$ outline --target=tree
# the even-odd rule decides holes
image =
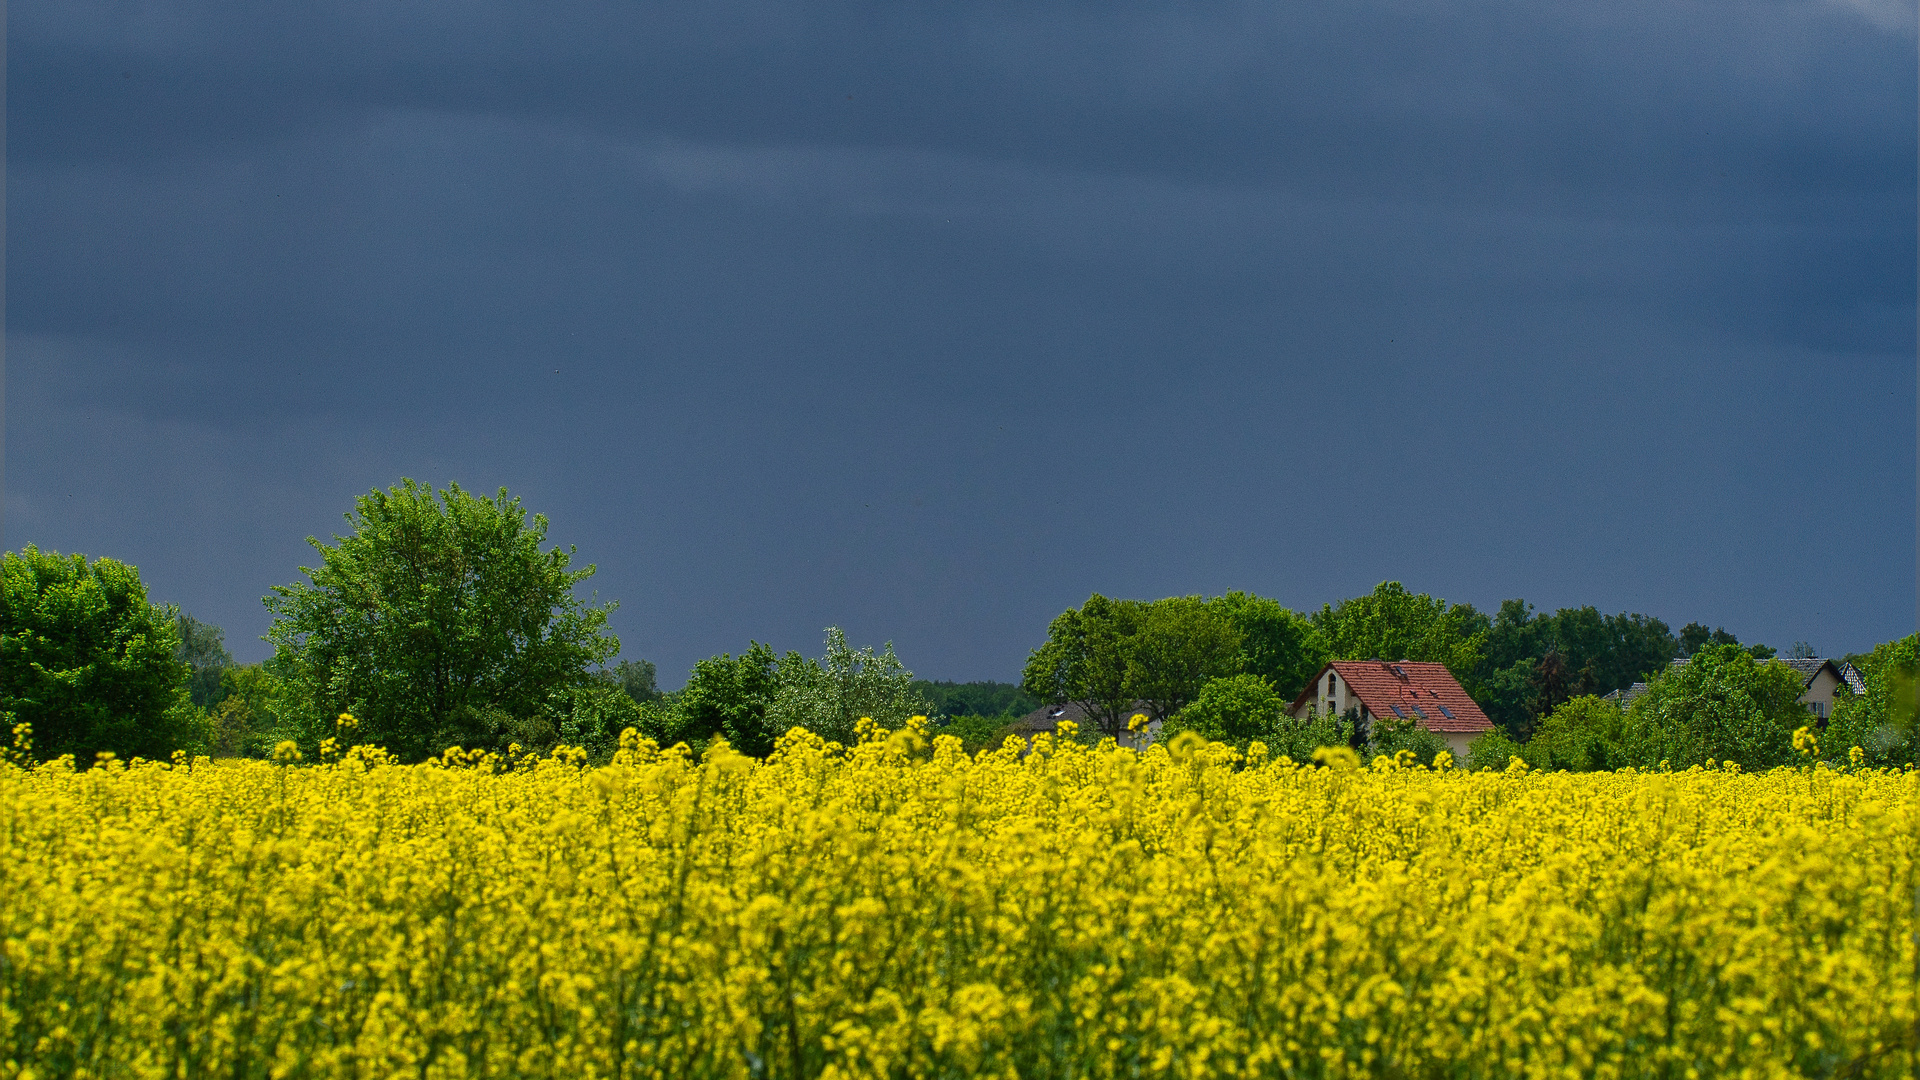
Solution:
[[[1469,605],[1452,605],[1425,594],[1411,594],[1397,581],[1382,582],[1370,595],[1344,600],[1337,606],[1325,605],[1311,619],[1326,644],[1331,660],[1408,660],[1443,663],[1458,678],[1467,678],[1479,665],[1481,648],[1486,639],[1485,619]]]
[[[202,709],[211,709],[220,701],[223,673],[233,665],[233,657],[224,646],[224,632],[220,627],[201,622],[184,613],[176,615],[176,630],[179,642],[175,657],[189,668],[188,693],[193,704]]]
[[[1113,600],[1095,593],[1078,609],[1068,609],[1049,623],[1047,640],[1030,654],[1020,685],[1028,695],[1047,703],[1076,703],[1104,734],[1117,736],[1125,730],[1137,697],[1129,670],[1133,639],[1147,606],[1137,601]]]
[[[816,664],[792,654],[778,666],[778,692],[766,713],[770,741],[799,726],[827,739],[849,745],[855,741],[857,721],[865,717],[888,729],[900,729],[912,717],[932,714],[932,706],[914,687],[912,673],[899,661],[890,642],[877,654],[870,646],[857,650],[848,646],[844,633],[837,626],[825,629],[826,654]]]
[[[275,673],[276,662],[271,659],[263,664],[234,665],[220,669],[221,686],[209,718],[208,753],[216,757],[256,757],[264,755],[280,739],[280,715],[288,711],[284,703],[287,688]]]
[[[1310,760],[1315,749],[1325,746],[1347,746],[1353,737],[1352,721],[1317,714],[1298,721],[1286,713],[1290,699],[1279,694],[1264,677],[1247,672],[1210,680],[1200,691],[1193,702],[1164,724],[1157,740],[1168,744],[1180,733],[1190,731],[1212,741],[1227,743],[1244,752],[1256,741],[1265,744],[1271,756],[1288,756],[1299,762]]]
[[[1784,664],[1758,659],[1735,644],[1703,645],[1685,666],[1671,667],[1653,679],[1647,692],[1632,703],[1624,728],[1623,745],[1630,764],[1649,766],[1665,761],[1675,768],[1684,768],[1710,760],[1735,762],[1747,769],[1765,769],[1796,760],[1791,736],[1797,728],[1811,724],[1811,716],[1799,700],[1803,687],[1800,675]]]
[[[1197,596],[1163,598],[1145,605],[1127,651],[1127,685],[1134,698],[1144,702],[1151,717],[1164,722],[1187,705],[1210,680],[1234,674],[1240,667],[1241,634],[1222,612]]]
[[[1626,712],[1614,703],[1586,694],[1568,700],[1549,713],[1521,754],[1535,768],[1587,771],[1612,769],[1627,763],[1622,747]]]
[[[661,694],[657,686],[657,668],[652,662],[644,660],[623,660],[610,669],[603,669],[595,674],[595,679],[607,685],[618,687],[636,704],[644,704],[660,700]]]
[[[1679,637],[1679,657],[1690,657],[1703,648],[1709,645],[1739,645],[1738,639],[1723,628],[1715,628],[1709,632],[1707,627],[1697,622],[1690,622],[1682,628]]]
[[[770,751],[774,740],[766,721],[767,710],[778,693],[780,662],[769,645],[751,641],[749,649],[737,658],[727,653],[697,661],[685,686],[664,714],[660,740],[664,743],[685,742],[698,749],[719,735],[740,752],[762,755]],[[789,665],[801,662],[798,654],[789,653]]]
[[[1240,634],[1240,671],[1264,678],[1275,691],[1291,702],[1328,660],[1327,648],[1311,621],[1269,598],[1233,590],[1209,601]]]
[[[916,680],[913,689],[929,702],[938,715],[955,718],[968,716],[994,718],[1023,716],[1040,707],[1041,703],[1021,690],[1018,684],[989,681],[961,682]]]
[[[1288,702],[1279,695],[1265,678],[1256,674],[1242,673],[1208,681],[1193,701],[1162,727],[1158,741],[1168,742],[1181,731],[1191,731],[1213,741],[1229,743],[1243,750],[1254,740],[1268,740],[1283,721]]]
[[[44,759],[72,753],[83,765],[108,750],[123,757],[166,758],[173,750],[193,747],[199,736],[185,693],[189,670],[175,655],[179,645],[175,609],[151,604],[136,568],[105,557],[89,562],[84,555],[40,551],[30,544],[19,553],[7,552],[0,564],[0,710],[11,723],[30,723],[35,752]]]
[[[268,634],[297,701],[303,742],[317,741],[337,713],[350,712],[360,720],[359,739],[380,744],[405,759],[418,760],[452,745],[498,747],[511,737],[502,720],[542,716],[555,692],[587,684],[589,669],[618,653],[619,643],[604,628],[613,605],[582,604],[572,590],[596,568],[569,569],[574,549],[542,549],[549,523],[543,515],[528,515],[503,487],[494,499],[474,497],[452,483],[439,492],[404,478],[399,486],[360,497],[346,518],[353,531],[330,546],[308,538],[322,557],[320,568],[301,568],[310,581],[275,587],[265,604],[275,617]]]

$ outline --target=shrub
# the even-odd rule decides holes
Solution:
[[[1708,645],[1696,652],[1686,665],[1666,669],[1653,679],[1647,692],[1632,703],[1623,728],[1622,747],[1627,763],[1647,767],[1664,761],[1676,769],[1711,761],[1734,762],[1751,771],[1798,761],[1792,742],[1793,731],[1811,721],[1799,698],[1804,688],[1799,673],[1781,663],[1758,659],[1737,645]]]
[[[1505,770],[1513,758],[1520,757],[1524,760],[1523,747],[1498,729],[1473,739],[1469,744],[1466,765],[1469,770]]]
[[[1626,713],[1618,705],[1587,694],[1564,702],[1547,717],[1521,753],[1532,767],[1579,771],[1606,770],[1627,764],[1622,742],[1625,733]]]

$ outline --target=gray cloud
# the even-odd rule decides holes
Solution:
[[[1856,649],[1905,629],[1912,522],[1915,116],[1911,4],[1121,4],[1117,5],[405,5],[15,4],[9,31],[9,539],[135,557],[163,595],[249,639],[265,626],[256,598],[306,557],[300,537],[330,531],[354,494],[405,475],[520,491],[601,571],[629,649],[672,671],[754,636],[808,649],[828,621],[864,640],[892,637],[923,672],[1009,677],[1049,615],[1093,590],[1143,595],[1249,586],[1307,607],[1389,578],[1483,605],[1510,595],[1722,622],[1746,636]]]

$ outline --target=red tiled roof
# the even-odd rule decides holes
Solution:
[[[1387,717],[1399,715],[1414,719],[1430,731],[1450,733],[1479,733],[1493,730],[1493,724],[1442,663],[1427,662],[1340,661],[1325,665],[1292,705],[1296,714],[1312,701],[1328,669],[1333,670],[1374,716]]]

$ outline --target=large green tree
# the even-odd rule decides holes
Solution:
[[[1457,678],[1467,678],[1478,666],[1486,634],[1483,617],[1469,605],[1452,605],[1426,594],[1411,594],[1400,582],[1390,581],[1379,584],[1370,594],[1323,607],[1311,620],[1325,643],[1330,660],[1409,660],[1444,663]]]
[[[762,755],[771,749],[773,739],[766,722],[767,710],[779,692],[780,661],[769,645],[752,641],[748,650],[737,656],[722,654],[697,661],[686,684],[665,709],[653,714],[657,718],[653,735],[663,743],[685,742],[697,748],[705,746],[715,736],[723,736],[736,750]],[[798,653],[789,653],[789,663],[799,662]]]
[[[493,747],[513,737],[513,724],[548,713],[554,693],[588,684],[591,670],[618,653],[619,644],[604,627],[613,604],[584,603],[573,590],[595,567],[571,568],[573,549],[545,548],[547,518],[529,514],[503,489],[492,499],[473,496],[452,483],[439,492],[405,478],[399,485],[360,497],[346,519],[352,531],[330,545],[308,538],[322,558],[319,568],[302,567],[309,580],[275,588],[265,602],[274,617],[269,633],[311,741],[339,712],[351,712],[362,722],[357,736],[413,760],[455,745]]]
[[[1078,609],[1069,609],[1050,621],[1046,640],[1031,653],[1022,674],[1022,690],[1038,700],[1053,703],[1075,702],[1103,733],[1113,735],[1125,731],[1138,694],[1128,666],[1133,657],[1133,639],[1144,616],[1144,602],[1112,599],[1095,593]]]
[[[1736,645],[1702,646],[1685,665],[1668,669],[1653,679],[1646,693],[1634,701],[1627,715],[1622,741],[1629,763],[1649,767],[1665,760],[1673,768],[1685,768],[1711,760],[1735,762],[1748,769],[1768,768],[1797,760],[1791,739],[1796,728],[1813,724],[1811,715],[1799,699],[1804,687],[1801,675],[1784,664],[1760,659]]]
[[[1212,599],[1209,604],[1237,630],[1240,638],[1240,671],[1259,676],[1289,702],[1298,695],[1328,659],[1327,647],[1310,620],[1272,599],[1235,590]]]
[[[10,722],[32,724],[35,752],[44,759],[70,753],[86,765],[100,752],[159,758],[197,743],[198,732],[184,692],[190,671],[175,655],[179,644],[175,609],[151,604],[136,568],[112,559],[44,552],[31,545],[0,560],[4,585],[0,595],[0,710]]]
[[[1196,595],[1155,600],[1145,606],[1129,646],[1127,662],[1128,685],[1136,698],[1146,703],[1148,714],[1164,723],[1193,700],[1210,680],[1236,673],[1241,667],[1241,633],[1221,610]]]

